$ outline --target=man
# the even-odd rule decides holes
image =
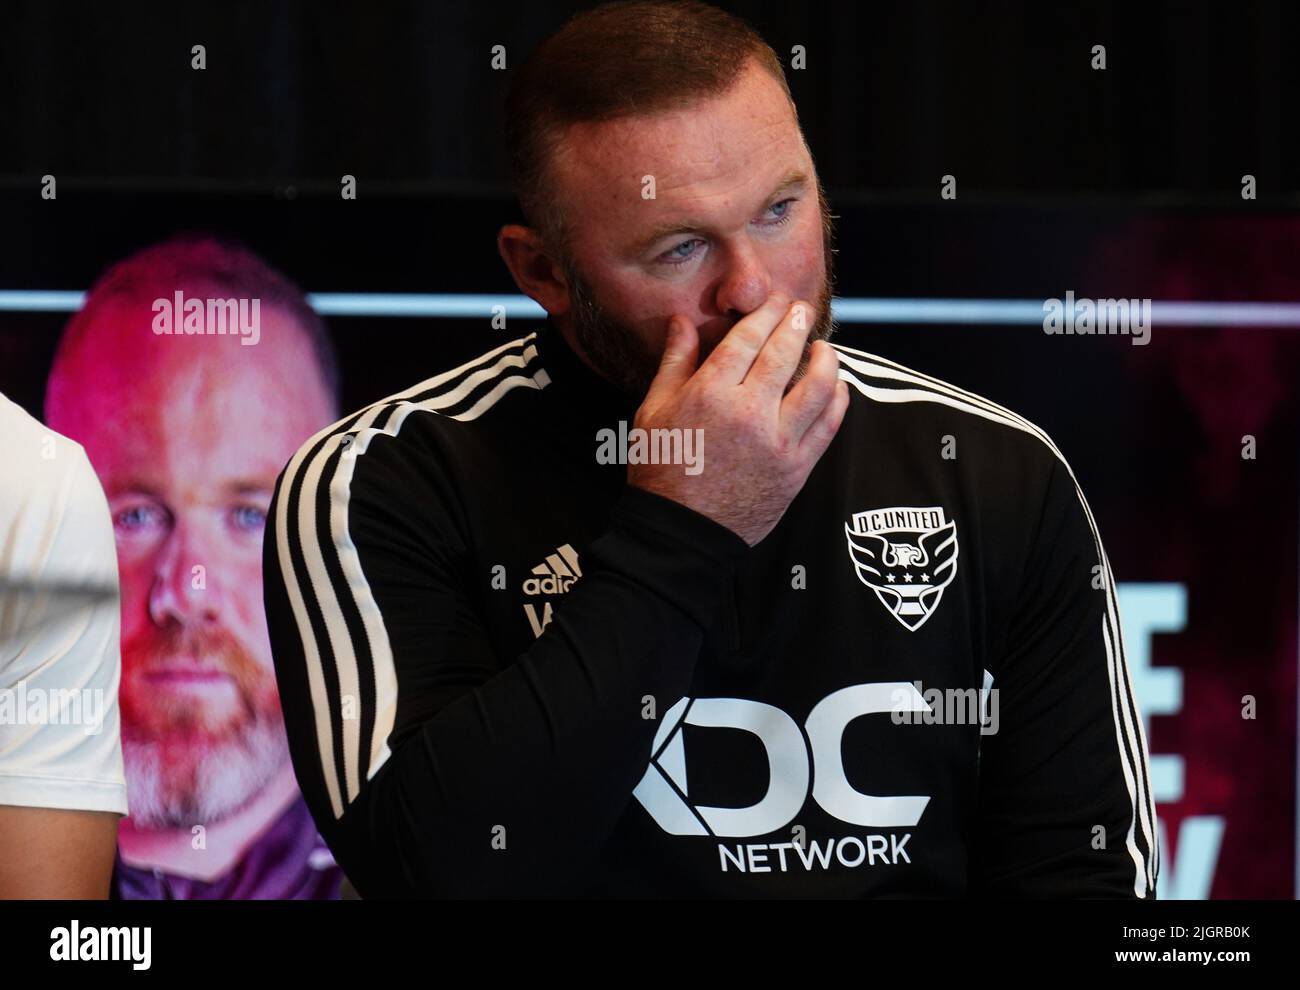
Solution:
[[[128,812],[117,695],[120,674],[118,580],[108,507],[82,447],[48,429],[0,394],[0,583],[0,898],[107,898],[119,818]]]
[[[274,478],[297,444],[335,416],[335,366],[324,327],[293,284],[245,249],[205,237],[187,237],[150,247],[108,269],[60,341],[47,392],[48,420],[84,444],[108,497],[113,519],[122,589],[122,736],[132,815],[122,824],[116,894],[124,898],[324,898],[337,896],[341,875],[317,834],[292,774],[261,602],[261,540]]]
[[[506,118],[517,190],[530,225],[502,228],[498,247],[518,286],[548,311],[547,325],[344,419],[302,446],[279,479],[266,541],[267,610],[295,769],[321,831],[362,896],[1154,896],[1157,866],[1145,744],[1123,657],[1112,580],[1089,512],[1066,464],[1039,430],[993,403],[872,356],[830,346],[830,217],[775,54],[741,21],[702,4],[629,3],[586,11],[541,45],[513,80]]]

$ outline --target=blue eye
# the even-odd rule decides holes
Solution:
[[[778,226],[787,222],[791,216],[793,205],[798,198],[792,197],[774,204],[768,208],[769,212],[776,210],[780,211],[778,218],[765,226]]]
[[[128,534],[138,533],[150,526],[163,524],[166,520],[166,511],[157,506],[149,503],[142,503],[130,506],[116,513],[113,519],[114,527],[118,530]]]
[[[670,265],[678,265],[690,260],[695,254],[694,250],[683,253],[683,248],[690,248],[694,245],[703,243],[702,239],[694,238],[678,244],[659,258],[662,263]]]
[[[694,246],[705,244],[701,238],[693,238],[682,242],[666,252],[657,259],[658,263],[672,267],[681,265],[695,258],[699,253]],[[792,215],[792,207],[799,197],[791,197],[771,205],[765,212],[777,211],[777,216],[765,222],[760,222],[760,226],[768,228],[777,227],[789,222]]]
[[[251,531],[264,528],[266,519],[265,512],[251,505],[236,506],[232,513],[232,520],[236,528],[246,531]]]

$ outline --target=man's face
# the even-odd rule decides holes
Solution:
[[[52,418],[87,449],[109,500],[116,538],[122,595],[122,731],[132,820],[150,828],[220,819],[251,799],[285,763],[287,750],[262,601],[262,533],[276,477],[301,442],[332,418],[306,336],[279,309],[263,307],[261,340],[245,347],[236,336],[153,336],[150,299],[109,301],[71,359]],[[222,296],[223,292],[187,285],[186,296]]]
[[[726,93],[682,111],[570,127],[552,166],[553,181],[568,220],[569,248],[564,265],[570,285],[571,310],[556,316],[597,371],[632,394],[642,396],[656,372],[670,316],[688,315],[699,329],[702,360],[740,318],[757,308],[776,289],[816,306],[812,339],[827,339],[832,333],[831,219],[793,111],[779,83],[753,61]],[[644,197],[649,175],[653,177],[654,198]]]

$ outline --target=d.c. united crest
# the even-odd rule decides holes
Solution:
[[[943,591],[955,576],[958,553],[958,544],[954,521],[947,521],[942,507],[893,507],[857,512],[845,526],[849,554],[859,579],[874,591],[883,605],[907,629],[915,631],[932,615],[942,599]]]

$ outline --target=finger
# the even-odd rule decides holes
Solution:
[[[832,398],[804,435],[799,447],[800,451],[814,462],[819,459],[834,438],[844,419],[849,403],[849,388],[846,382],[838,380]]]
[[[833,348],[824,341],[815,341],[812,346],[809,362],[803,377],[782,400],[779,411],[779,420],[781,431],[797,445],[834,396],[838,379],[839,361]]]
[[[675,315],[670,318],[664,349],[657,372],[647,391],[645,401],[656,400],[675,394],[697,369],[699,340],[697,330],[689,318]]]
[[[815,322],[813,306],[805,301],[797,299],[764,344],[745,380],[755,382],[758,386],[783,393],[792,378],[802,356]]]
[[[790,307],[790,298],[783,293],[773,291],[762,305],[744,317],[732,327],[709,355],[701,367],[707,367],[717,374],[720,381],[726,384],[741,384],[767,339]]]

